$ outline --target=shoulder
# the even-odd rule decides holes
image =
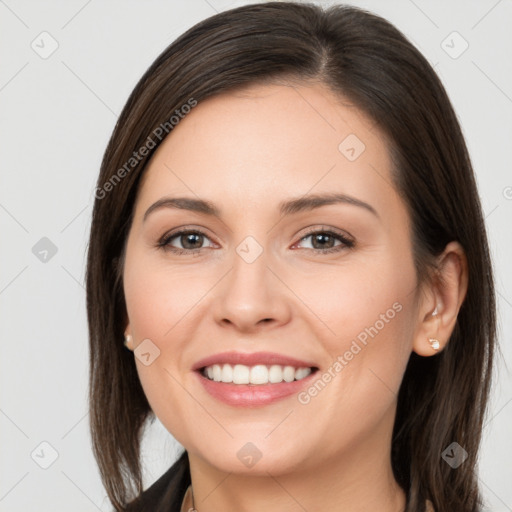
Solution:
[[[159,478],[148,488],[141,493],[136,499],[129,503],[124,512],[135,512],[156,511],[161,505],[163,501],[167,501],[169,498],[170,485],[172,478],[172,467]]]
[[[190,484],[190,476],[188,468],[188,458],[185,453],[186,464],[182,456],[159,478],[148,488],[141,493],[138,497],[127,505],[124,512],[179,512],[187,489]]]

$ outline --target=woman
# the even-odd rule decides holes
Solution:
[[[475,468],[490,383],[495,335],[495,304],[492,271],[483,219],[471,163],[456,116],[442,85],[427,61],[399,31],[382,18],[353,7],[270,2],[227,10],[192,27],[158,57],[136,86],[121,115],[105,153],[98,182],[88,254],[87,293],[91,351],[90,406],[93,447],[108,495],[116,510],[281,510],[480,511],[481,503]],[[157,417],[186,450],[158,481],[143,492],[139,453],[144,425]]]

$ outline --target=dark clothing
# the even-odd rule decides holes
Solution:
[[[187,452],[184,452],[177,461],[173,464],[169,470],[165,473],[147,489],[140,494],[140,496],[126,506],[125,512],[180,512],[181,506],[187,489],[191,482]]]

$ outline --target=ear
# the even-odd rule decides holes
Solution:
[[[131,332],[130,323],[128,322],[124,332],[125,339],[124,342],[125,347],[132,351],[134,350],[133,343],[133,338],[131,334]]]
[[[438,259],[438,265],[432,282],[424,287],[418,308],[418,321],[413,342],[413,349],[418,355],[425,356],[434,355],[445,348],[456,324],[458,313],[466,295],[468,284],[468,268],[465,253],[459,242],[450,242]],[[429,339],[437,340],[440,344],[430,342]]]

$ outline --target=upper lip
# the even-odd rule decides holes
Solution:
[[[192,369],[196,370],[216,364],[228,364],[233,365],[240,364],[248,366],[254,366],[259,364],[266,365],[273,365],[292,366],[296,368],[307,367],[311,367],[316,368],[315,363],[271,352],[263,352],[245,353],[232,351],[215,354],[202,359],[196,362]]]

